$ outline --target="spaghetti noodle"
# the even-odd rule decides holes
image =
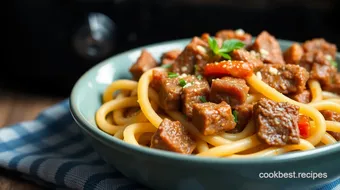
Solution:
[[[96,113],[95,117],[98,127],[105,132],[128,143],[138,146],[145,146],[150,147],[152,139],[152,135],[155,134],[165,118],[174,121],[179,121],[196,144],[195,149],[192,153],[198,156],[237,158],[242,158],[266,156],[274,156],[297,150],[309,150],[321,145],[326,145],[337,143],[337,139],[330,134],[340,132],[340,122],[327,120],[320,111],[327,110],[340,113],[340,96],[335,93],[324,91],[319,81],[312,79],[308,81],[307,85],[311,94],[311,101],[308,103],[299,102],[280,92],[265,82],[258,75],[252,74],[244,78],[252,93],[247,96],[245,103],[250,104],[254,104],[264,97],[276,102],[285,102],[298,107],[299,114],[310,118],[310,129],[308,137],[304,138],[300,138],[299,143],[289,144],[282,146],[272,146],[266,145],[257,135],[257,124],[253,118],[249,120],[243,130],[235,133],[224,132],[212,135],[204,135],[187,117],[182,111],[176,110],[167,110],[162,107],[159,92],[151,85],[152,81],[159,80],[154,78],[154,71],[166,72],[168,70],[160,67],[155,67],[144,72],[140,77],[138,81],[130,80],[116,80],[109,85],[103,94],[103,103]],[[133,114],[129,115],[125,114],[130,110],[135,110]]]

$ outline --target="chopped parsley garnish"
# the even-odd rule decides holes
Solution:
[[[184,79],[180,79],[179,81],[179,85],[182,87],[183,87],[187,84],[185,80]]]
[[[233,51],[233,50],[242,48],[246,45],[244,43],[239,40],[233,39],[229,40],[225,40],[223,43],[221,48],[219,48],[218,44],[215,38],[213,38],[209,37],[208,42],[210,49],[213,51],[215,55],[219,55],[225,58],[226,59],[230,60],[231,58],[229,54],[227,54]]]
[[[325,54],[325,58],[329,61],[331,65],[337,68],[337,66],[338,66],[336,61],[334,60],[333,59],[331,55],[327,54],[326,56]]]
[[[177,73],[169,72],[168,73],[168,77],[170,78],[174,78],[178,77],[178,74]]]
[[[199,98],[202,103],[208,102],[207,101],[205,96],[204,96],[200,96]]]
[[[203,76],[202,78],[202,75],[197,75],[197,79],[202,80]]]
[[[337,62],[334,60],[332,60],[330,61],[331,65],[332,65],[337,68]]]
[[[235,109],[234,111],[233,109],[232,114],[234,118],[234,120],[237,124],[238,120],[238,113]]]
[[[173,65],[171,64],[165,64],[160,67],[164,68],[169,68]]]

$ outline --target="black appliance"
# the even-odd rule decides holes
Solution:
[[[60,95],[68,95],[74,83],[85,71],[102,60],[117,53],[139,46],[162,41],[191,37],[206,32],[213,34],[218,30],[231,28],[236,29],[241,28],[250,33],[256,35],[265,29],[278,38],[302,41],[316,37],[323,37],[340,47],[340,41],[338,25],[340,16],[340,1],[334,0],[200,0],[63,0],[38,0],[32,1],[15,0],[9,1],[8,18],[10,23],[9,38],[9,52],[5,56],[9,61],[3,61],[0,71],[1,85],[5,87],[17,88]]]

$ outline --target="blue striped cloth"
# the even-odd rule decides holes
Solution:
[[[69,111],[69,101],[66,100],[44,111],[34,120],[20,123],[0,129],[0,167],[21,172],[23,178],[32,180],[43,186],[58,189],[62,189],[107,190],[128,190],[147,189],[141,185],[127,179],[115,169],[108,165],[96,154],[78,129]],[[323,187],[322,190],[340,190],[340,178],[336,181]]]

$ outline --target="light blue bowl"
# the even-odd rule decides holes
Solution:
[[[72,115],[82,131],[91,143],[94,149],[107,163],[111,164],[127,177],[154,189],[183,190],[195,190],[258,189],[312,189],[336,179],[340,174],[340,143],[308,151],[287,154],[275,157],[240,159],[206,158],[184,155],[153,149],[135,146],[126,143],[109,135],[97,128],[95,121],[95,113],[101,104],[101,95],[105,88],[114,80],[131,77],[128,70],[138,57],[142,48],[146,48],[155,58],[159,58],[163,52],[178,48],[183,48],[190,40],[186,39],[156,44],[134,49],[114,56],[93,67],[80,78],[73,88],[70,99]],[[314,178],[307,177],[293,178],[289,177],[271,176],[274,178],[261,178],[259,174],[273,175],[274,172],[289,173],[295,172],[297,177],[299,172],[308,173],[312,172],[317,173],[326,173],[328,177]],[[293,42],[281,40],[280,41],[283,50],[287,48]],[[337,58],[339,62],[340,57],[338,53]]]

